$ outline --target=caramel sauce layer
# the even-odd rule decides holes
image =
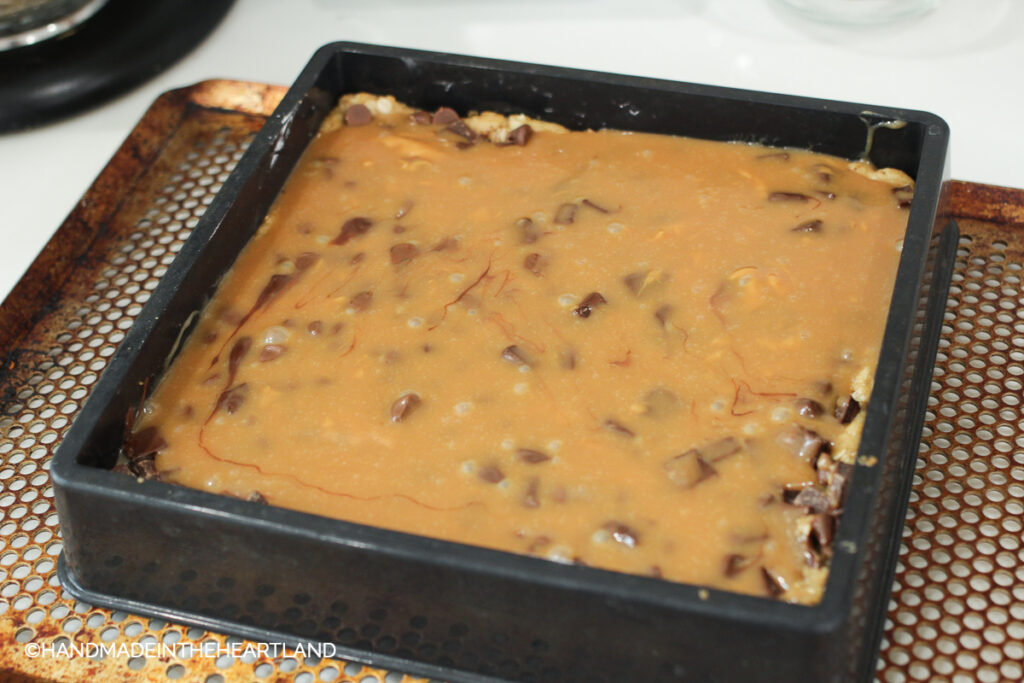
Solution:
[[[255,237],[238,258],[179,355],[149,400],[124,451],[132,471],[201,489],[386,528],[626,572],[808,603],[819,600],[877,358],[912,192],[907,176],[804,151],[612,131],[570,132],[539,122],[488,114],[463,120],[450,110],[415,112],[388,98],[347,95],[310,146]]]

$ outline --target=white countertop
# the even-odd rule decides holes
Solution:
[[[947,0],[931,14],[910,22],[869,29],[840,29],[801,21],[769,0],[521,0],[515,4],[488,0],[382,0],[358,2],[335,0],[239,0],[219,27],[196,50],[150,82],[90,112],[31,131],[0,135],[0,299],[6,295],[158,94],[212,77],[289,84],[318,46],[331,41],[346,40],[558,65],[932,111],[946,119],[952,128],[952,174],[954,178],[1024,188],[1024,137],[1019,128],[1024,106],[1024,3],[1017,0]]]

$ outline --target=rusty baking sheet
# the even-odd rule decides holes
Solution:
[[[406,676],[286,650],[256,654],[239,639],[75,602],[62,590],[55,572],[61,541],[48,473],[50,455],[153,288],[260,126],[286,91],[283,87],[216,79],[162,95],[151,107],[0,308],[0,620],[0,680],[191,681],[219,683],[286,680],[397,683]],[[946,315],[877,676],[882,682],[1019,680],[1024,678],[1024,423],[1024,191],[953,182],[953,209],[962,233]],[[133,644],[143,653],[147,643],[177,644],[182,656],[132,656],[131,650],[80,657],[57,656],[74,644]],[[188,656],[190,649],[241,654]]]

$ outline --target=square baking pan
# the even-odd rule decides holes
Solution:
[[[868,680],[873,676],[958,236],[947,216],[948,128],[939,117],[921,112],[351,43],[334,43],[319,49],[256,138],[164,276],[54,456],[52,474],[64,545],[59,574],[69,593],[87,602],[195,625],[263,642],[330,643],[338,657],[445,680],[626,681]],[[391,95],[415,107],[522,113],[577,129],[610,128],[803,148],[904,170],[917,182],[860,447],[822,601],[812,607],[523,556],[365,526],[112,473],[129,413],[140,405],[241,249],[253,235],[307,144],[342,94],[362,91]]]

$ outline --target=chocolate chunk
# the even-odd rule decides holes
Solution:
[[[728,579],[736,576],[752,565],[753,561],[751,558],[737,554],[728,554],[725,559],[724,574]]]
[[[323,325],[322,321],[318,320],[314,320],[307,325],[307,330],[310,335],[315,336],[321,334],[323,329]]]
[[[534,131],[529,124],[523,124],[508,133],[507,143],[511,145],[524,146],[529,142],[532,137]]]
[[[720,461],[739,452],[743,446],[736,438],[729,436],[701,447],[700,451],[704,458],[710,462],[715,463]]]
[[[848,424],[856,418],[860,410],[860,404],[851,394],[850,396],[842,397],[837,400],[834,412],[835,418],[843,425]]]
[[[158,474],[155,464],[155,454],[151,452],[144,455],[133,458],[128,464],[129,470],[137,476],[147,479],[157,478]]]
[[[898,208],[903,209],[907,209],[911,207],[912,203],[912,199],[899,199],[897,203]]]
[[[818,433],[812,431],[795,424],[793,428],[779,435],[779,441],[795,455],[812,464],[826,446],[826,442]]]
[[[834,537],[836,519],[832,514],[819,513],[811,520],[810,529],[808,540],[812,550],[821,553],[825,552],[829,547]]]
[[[460,119],[453,122],[445,128],[446,130],[462,137],[471,142],[476,142],[478,135],[462,120]]]
[[[501,355],[502,359],[515,365],[528,366],[532,365],[528,356],[518,345],[510,345],[502,350]]]
[[[606,214],[610,213],[610,210],[607,209],[586,198],[582,199],[582,204],[601,213]]]
[[[373,292],[367,290],[356,294],[349,300],[349,306],[357,313],[363,312],[369,308],[373,298]]]
[[[788,584],[782,576],[771,570],[762,566],[761,570],[765,586],[770,596],[777,598],[788,590]]]
[[[286,349],[285,345],[275,344],[267,344],[262,348],[258,357],[259,361],[264,362],[272,361],[281,356]]]
[[[554,219],[554,223],[564,225],[573,224],[577,210],[577,205],[573,203],[563,203],[557,210]]]
[[[354,217],[347,220],[343,225],[339,234],[331,243],[333,245],[343,246],[352,239],[368,232],[373,225],[373,221],[366,217]]]
[[[690,488],[718,474],[716,469],[703,458],[697,449],[691,449],[681,454],[673,457],[666,461],[663,466],[669,479],[673,484],[685,488]]]
[[[233,346],[229,354],[228,368],[229,378],[233,378],[242,360],[252,346],[252,338],[245,336],[238,339]],[[227,381],[230,383],[231,379]]]
[[[303,252],[296,257],[294,262],[297,270],[304,271],[316,263],[320,258],[319,254],[312,252]]]
[[[823,513],[832,509],[832,504],[827,494],[822,490],[814,486],[806,486],[799,490],[795,495],[791,495],[792,489],[787,489],[784,491],[783,498],[787,503],[799,507],[805,507],[814,513]]]
[[[552,460],[550,456],[540,451],[526,448],[521,448],[516,451],[516,455],[519,460],[528,464],[538,464]]]
[[[397,423],[404,421],[421,403],[421,399],[417,393],[407,393],[398,398],[391,406],[390,411],[391,421]]]
[[[572,349],[563,349],[559,355],[559,363],[562,368],[570,370],[575,369],[577,360],[575,351]]]
[[[354,126],[359,126],[368,124],[373,120],[373,116],[370,110],[364,104],[355,104],[346,111],[344,116],[344,120],[347,125]]]
[[[813,219],[801,223],[791,229],[792,232],[813,233],[817,233],[822,231],[823,221],[819,219]]]
[[[216,406],[217,410],[223,409],[229,414],[233,414],[239,410],[247,398],[249,389],[247,383],[243,383],[222,392],[218,399]]]
[[[536,508],[540,507],[539,493],[540,481],[538,477],[533,477],[528,481],[527,489],[522,500],[524,506],[528,508]]]
[[[268,500],[260,491],[255,490],[248,496],[247,500],[251,502],[263,504],[268,504]]]
[[[632,548],[636,547],[640,542],[640,536],[636,531],[627,525],[618,521],[613,520],[604,524],[602,528],[610,534],[613,540],[627,547]]]
[[[490,464],[482,467],[478,470],[477,475],[479,479],[485,482],[495,484],[501,482],[505,477],[501,470],[497,466]]]
[[[824,408],[820,403],[812,399],[803,397],[796,399],[795,404],[798,414],[805,417],[812,418],[816,418],[823,414]]]
[[[636,272],[628,274],[623,278],[623,282],[633,295],[639,296],[647,279],[648,272]]]
[[[426,125],[432,123],[433,119],[432,115],[428,112],[420,110],[412,113],[409,117],[412,122],[419,125]]]
[[[774,202],[782,202],[795,201],[804,202],[813,200],[810,196],[801,193],[785,192],[773,192],[768,195],[768,200]]]
[[[643,400],[643,415],[656,419],[662,419],[678,413],[682,403],[679,397],[672,391],[664,387],[656,387],[645,394]]]
[[[667,304],[659,307],[654,313],[654,317],[663,328],[667,327],[669,318],[673,310],[672,306]]]
[[[538,253],[529,253],[524,259],[523,265],[526,270],[532,273],[536,276],[540,276],[542,274],[543,266],[541,255]]]
[[[391,246],[390,250],[390,257],[391,263],[396,265],[410,261],[419,254],[419,250],[416,245],[409,243],[402,243]]]
[[[853,466],[847,463],[838,462],[830,479],[828,494],[834,509],[841,509],[845,501],[846,494],[850,480],[853,474]]]
[[[124,448],[124,454],[130,461],[141,457],[153,455],[159,452],[167,447],[167,443],[156,426],[149,426],[139,431],[129,435]]]
[[[432,115],[432,123],[439,125],[447,125],[459,120],[459,116],[453,109],[446,107],[441,107]]]
[[[537,241],[541,236],[540,231],[532,219],[526,217],[518,219],[515,223],[516,231],[520,242],[524,244],[531,244]]]
[[[592,292],[585,297],[582,301],[573,311],[575,316],[587,319],[598,306],[606,304],[607,300],[599,292]]]
[[[635,437],[635,432],[613,419],[606,419],[603,423],[603,427],[608,431],[627,437],[631,438]]]
[[[785,152],[773,152],[759,155],[755,157],[756,159],[763,160],[769,159],[781,161],[787,161],[790,159],[790,155]]]

